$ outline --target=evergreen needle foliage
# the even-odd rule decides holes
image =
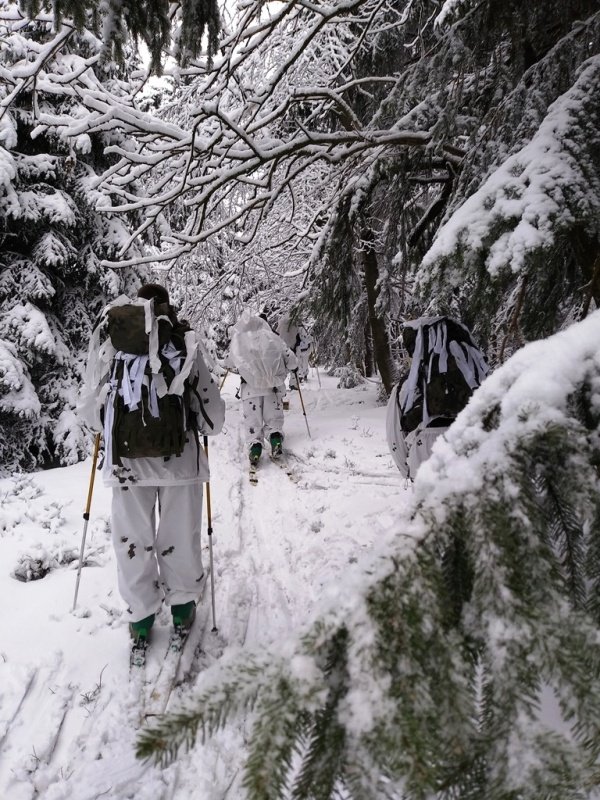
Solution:
[[[130,269],[117,273],[101,266],[102,258],[110,257],[127,235],[131,217],[117,217],[111,213],[111,201],[97,193],[94,184],[97,174],[112,162],[103,152],[106,142],[125,143],[120,133],[99,131],[78,136],[75,140],[65,134],[64,123],[81,115],[80,98],[75,94],[61,98],[53,90],[50,76],[72,69],[87,71],[89,60],[99,53],[100,43],[87,36],[71,35],[66,50],[54,52],[51,27],[47,22],[26,24],[8,15],[0,20],[0,67],[5,75],[25,70],[28,64],[40,65],[36,80],[23,80],[18,91],[6,81],[0,89],[3,98],[12,93],[12,103],[3,105],[0,121],[0,423],[0,472],[74,463],[88,452],[89,439],[75,413],[77,394],[91,332],[100,309],[108,299],[127,289],[134,276]],[[95,85],[119,95],[125,88],[124,82],[99,69]]]
[[[456,800],[575,800],[600,787],[597,766],[600,755],[600,641],[597,624],[597,583],[590,584],[589,575],[598,576],[600,416],[600,311],[547,341],[528,345],[488,378],[416,477],[414,506],[399,519],[398,533],[366,567],[357,583],[340,587],[337,603],[324,609],[304,635],[270,656],[246,655],[208,672],[192,708],[168,715],[141,735],[138,754],[162,759],[191,744],[199,730],[205,738],[245,711],[253,721],[244,784],[250,800],[329,800],[333,798],[452,798]],[[563,719],[558,725],[549,722],[544,708],[552,695]]]
[[[186,64],[201,53],[205,35],[209,59],[217,52],[220,24],[219,11],[215,0],[182,0],[171,8],[168,0],[108,0],[104,3],[97,0],[25,0],[22,4],[25,14],[33,20],[43,12],[54,15],[56,28],[66,21],[80,31],[88,27],[103,39],[103,55],[105,60],[112,56],[122,67],[126,61],[126,53],[130,38],[144,41],[150,54],[150,70],[161,75],[163,58],[171,52],[172,37],[179,39],[175,54],[180,62]]]

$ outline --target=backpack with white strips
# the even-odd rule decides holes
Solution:
[[[164,457],[180,456],[190,433],[197,438],[196,417],[190,406],[191,393],[196,393],[197,378],[189,379],[190,361],[187,357],[186,334],[190,329],[185,323],[180,323],[170,312],[168,304],[159,304],[152,300],[138,299],[132,302],[113,305],[106,312],[106,330],[114,351],[110,369],[111,390],[106,408],[105,431],[110,437],[110,454],[113,464],[122,465],[121,458]]]
[[[421,425],[425,427],[448,426],[465,407],[473,392],[481,383],[489,371],[484,355],[474,342],[466,326],[448,317],[424,317],[405,324],[403,332],[404,343],[412,359],[411,367],[397,395],[402,430],[407,434]]]

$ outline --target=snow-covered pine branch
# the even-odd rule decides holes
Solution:
[[[345,791],[352,797],[478,796],[496,800],[514,795],[527,800],[576,798],[599,786],[595,766],[600,750],[600,647],[597,634],[600,512],[600,355],[600,311],[547,340],[529,344],[489,377],[416,475],[414,505],[398,519],[397,532],[349,581],[332,588],[313,624],[296,638],[272,648],[271,659],[245,654],[207,672],[195,701],[146,730],[140,738],[139,753],[161,759],[229,724],[231,716],[250,710],[254,726],[244,780],[250,800],[289,796],[331,798]]]
[[[457,264],[461,263],[460,280],[464,280],[465,273],[476,273],[482,264],[494,280],[503,273],[520,274],[529,265],[557,247],[557,243],[576,226],[593,241],[600,236],[600,187],[598,153],[600,142],[600,112],[596,98],[600,89],[600,56],[594,56],[583,64],[573,85],[553,103],[530,140],[498,165],[475,192],[459,206],[439,230],[421,265],[420,278],[430,291],[446,269],[458,277]],[[596,26],[600,26],[600,16],[596,16]]]
[[[0,18],[11,22],[15,29],[27,26],[30,22],[46,24],[48,30],[64,25],[81,33],[86,30],[91,31],[104,42],[99,54],[104,62],[113,58],[122,65],[125,60],[130,38],[136,42],[140,40],[144,42],[150,55],[150,69],[160,75],[165,55],[171,53],[172,40],[177,40],[176,57],[180,63],[185,64],[199,55],[204,43],[210,56],[214,55],[217,49],[220,21],[218,8],[214,0],[183,0],[171,6],[161,0],[130,0],[125,4],[121,2],[98,3],[94,0],[19,0],[19,2],[3,2],[0,8]]]

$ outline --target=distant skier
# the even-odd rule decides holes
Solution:
[[[265,439],[269,441],[272,455],[276,457],[282,454],[284,416],[283,411],[283,400],[285,393],[285,380],[289,371],[297,370],[297,358],[280,336],[273,332],[266,321],[246,310],[233,328],[231,342],[226,364],[237,369],[242,379],[240,392],[251,465],[256,465],[261,456]]]
[[[288,346],[296,356],[298,361],[298,372],[290,374],[289,384],[291,390],[298,389],[298,380],[302,382],[307,379],[309,371],[309,359],[312,348],[313,341],[312,337],[303,324],[296,324],[292,322],[289,313],[284,313],[280,319],[277,328],[277,332],[284,340]]]
[[[201,555],[201,528],[203,485],[209,478],[208,463],[198,434],[217,435],[223,426],[225,405],[200,353],[198,340],[188,324],[178,321],[165,288],[155,283],[141,287],[135,300],[122,296],[105,309],[92,336],[80,413],[93,431],[104,431],[105,453],[103,473],[104,483],[113,489],[111,523],[120,593],[127,604],[134,646],[144,650],[156,615],[163,601],[170,606],[175,630],[186,631],[191,624],[204,570]]]
[[[404,324],[403,341],[411,360],[410,368],[393,389],[387,406],[386,425],[388,443],[394,462],[404,477],[414,479],[417,469],[430,455],[434,440],[446,431],[467,403],[472,393],[481,383],[489,371],[484,355],[474,342],[466,326],[448,317],[423,317]]]

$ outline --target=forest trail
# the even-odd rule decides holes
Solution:
[[[60,565],[61,556],[80,545],[80,513],[90,469],[90,463],[0,481],[0,493],[4,499],[0,530],[1,586],[11,611],[2,621],[0,652],[0,797],[12,800],[123,800],[134,797],[138,800],[240,800],[245,738],[250,730],[248,721],[240,720],[166,769],[135,760],[135,741],[142,719],[139,681],[129,681],[126,623],[116,589],[109,529],[110,493],[99,483],[93,500],[87,558],[96,565],[83,568],[78,612],[70,613],[76,565]],[[223,388],[228,407],[224,434],[209,440],[212,483],[214,570],[218,634],[213,634],[209,585],[198,612],[196,637],[202,635],[203,651],[195,657],[193,640],[188,643],[179,670],[197,678],[196,687],[186,683],[171,694],[169,709],[190,698],[201,684],[201,670],[235,648],[273,648],[310,620],[313,609],[335,581],[370,548],[375,539],[393,529],[396,508],[407,499],[404,483],[392,463],[385,440],[384,407],[377,407],[373,383],[348,390],[336,389],[336,379],[322,374],[322,389],[312,373],[303,393],[312,436],[309,440],[297,393],[291,393],[291,409],[286,414],[286,461],[294,478],[263,454],[257,486],[250,483],[239,402],[233,396],[238,379],[231,375]],[[148,684],[157,678],[168,639],[168,614],[161,612],[145,670]],[[36,555],[54,567],[43,580],[22,583],[9,576],[23,554]],[[208,567],[208,542],[204,536],[204,550]]]

